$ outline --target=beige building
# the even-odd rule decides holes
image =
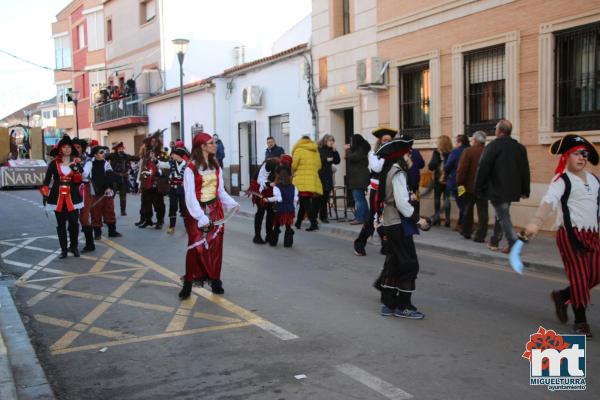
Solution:
[[[513,121],[513,136],[528,148],[532,180],[532,196],[513,207],[513,221],[522,226],[532,213],[552,176],[557,159],[548,156],[548,144],[568,132],[578,132],[596,142],[600,141],[600,58],[600,0],[433,0],[427,1],[393,0],[362,1],[354,0],[314,0],[313,5],[313,55],[319,74],[325,65],[329,74],[319,95],[320,132],[336,132],[336,101],[353,108],[355,119],[362,118],[353,131],[366,133],[376,124],[398,128],[413,135],[426,160],[440,135],[454,136],[482,129],[493,135],[493,128],[500,117]],[[376,57],[372,64],[385,71],[385,85],[362,85],[366,90],[358,90],[352,69],[359,75],[362,67],[355,60]],[[371,72],[366,78],[372,82],[378,77]],[[431,209],[431,201],[425,200],[424,210]],[[375,117],[368,113],[372,108],[378,111]],[[374,12],[375,26],[371,25]]]

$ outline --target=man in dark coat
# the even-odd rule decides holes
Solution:
[[[467,239],[471,238],[473,223],[474,208],[476,205],[478,218],[478,223],[474,241],[479,243],[483,243],[487,234],[488,212],[487,198],[479,197],[475,194],[475,181],[479,162],[485,146],[486,138],[485,132],[481,131],[476,131],[471,138],[471,146],[465,149],[462,154],[459,161],[456,176],[456,183],[458,188],[463,187],[464,193],[459,190],[459,196],[462,197],[463,207],[463,216],[462,235]]]
[[[265,160],[271,158],[279,158],[281,155],[285,154],[285,150],[281,147],[277,145],[275,139],[272,137],[268,137],[267,140],[267,148],[265,151]]]
[[[500,120],[496,126],[496,139],[486,146],[481,157],[477,174],[475,188],[477,195],[485,197],[491,201],[496,213],[496,220],[494,228],[494,232],[489,244],[490,249],[497,251],[503,232],[508,241],[508,247],[502,251],[508,253],[517,239],[510,216],[509,210],[512,202],[518,202],[522,198],[528,198],[530,194],[530,172],[526,148],[511,137],[512,125],[508,120]]]

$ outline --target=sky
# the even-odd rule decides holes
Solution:
[[[311,0],[162,0],[171,3],[179,3],[189,8],[180,24],[182,35],[189,35],[192,31],[206,39],[240,41],[250,47],[260,49],[263,57],[268,55],[273,42],[311,11]],[[45,66],[54,67],[54,44],[51,32],[51,23],[55,21],[55,15],[68,4],[71,0],[0,0],[0,10],[3,31],[0,37],[0,49]],[[46,100],[55,95],[53,72],[19,61],[0,52],[0,119],[33,102]],[[117,0],[121,1],[139,1],[137,0]]]

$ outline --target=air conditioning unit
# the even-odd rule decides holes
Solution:
[[[377,57],[371,57],[369,58],[357,61],[356,72],[356,76],[359,88],[368,89],[383,89],[387,88],[386,81],[387,74],[386,73],[389,62]]]
[[[262,108],[262,89],[257,86],[249,86],[242,89],[242,101],[245,108]]]

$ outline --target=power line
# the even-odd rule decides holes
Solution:
[[[8,56],[18,60],[43,69],[53,71],[78,72],[93,72],[106,71],[110,71],[121,68],[127,66],[127,64],[125,64],[108,68],[97,68],[85,70],[73,69],[66,68],[62,69],[57,69],[40,64],[30,60],[25,59],[4,50],[0,49],[0,53],[2,53]]]

